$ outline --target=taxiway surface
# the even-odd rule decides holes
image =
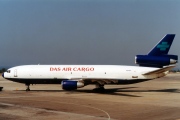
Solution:
[[[48,119],[55,120],[176,120],[180,119],[180,74],[170,74],[167,76],[162,78],[149,81],[141,83],[129,85],[105,85],[106,91],[102,93],[97,93],[91,90],[95,87],[92,85],[86,86],[82,88],[75,91],[65,91],[61,89],[61,85],[36,85],[30,86],[31,90],[29,93],[25,91],[26,88],[24,84],[17,83],[6,80],[0,77],[0,86],[4,87],[0,94],[0,120],[50,120]]]

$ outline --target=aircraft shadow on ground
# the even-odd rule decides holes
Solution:
[[[142,96],[137,95],[133,95],[130,93],[146,92],[158,92],[173,93],[180,93],[180,89],[165,89],[149,90],[136,90],[132,88],[139,88],[137,87],[125,87],[123,88],[114,88],[106,89],[102,91],[98,91],[90,89],[79,89],[70,91],[60,90],[32,90],[29,92],[33,91],[32,92],[34,91],[39,92],[66,92],[66,94],[70,94],[85,93],[93,93],[100,94],[115,95],[121,96],[134,97],[144,97]],[[26,91],[24,90],[17,90],[20,91]]]
[[[99,93],[99,91],[87,90],[77,90],[77,92],[93,93],[103,94],[114,95],[124,96],[131,97],[141,97],[143,96],[135,95],[131,95],[131,93],[135,93],[136,91],[136,93],[141,92],[158,92],[173,93],[180,93],[180,89],[165,89],[149,90],[130,90],[133,88],[138,88],[136,87],[126,87],[122,88],[118,88],[106,89],[104,91],[100,91]]]
[[[64,90],[32,90],[28,91],[24,90],[14,90],[16,91],[20,91],[33,92],[64,92]]]
[[[79,92],[86,93],[93,93],[100,94],[115,95],[120,96],[135,97],[140,97],[142,96],[127,94],[123,93],[119,93],[122,92],[118,90],[120,89],[123,90],[124,89],[137,88],[135,87],[127,87],[123,88],[118,88],[104,89],[103,91],[91,90],[93,89],[89,90],[91,89],[86,90],[82,89],[84,90],[79,89],[75,91],[77,92],[81,93]]]

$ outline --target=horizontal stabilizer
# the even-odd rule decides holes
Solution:
[[[157,74],[162,73],[168,71],[174,67],[176,66],[174,65],[170,65],[172,66],[167,66],[163,68],[162,68],[152,71],[144,73],[141,75],[146,75]]]

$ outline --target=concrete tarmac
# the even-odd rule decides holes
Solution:
[[[97,93],[91,90],[96,86],[92,85],[86,86],[77,90],[73,91],[66,91],[62,90],[61,85],[36,85],[30,86],[31,91],[27,92],[25,91],[26,87],[24,84],[17,83],[6,80],[0,77],[0,86],[4,87],[0,94],[0,120],[53,120],[180,120],[180,74],[170,74],[165,77],[141,83],[134,84],[128,85],[105,85],[106,90],[102,93]]]

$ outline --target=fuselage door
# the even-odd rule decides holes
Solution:
[[[15,69],[14,72],[14,77],[17,77],[17,69]]]

